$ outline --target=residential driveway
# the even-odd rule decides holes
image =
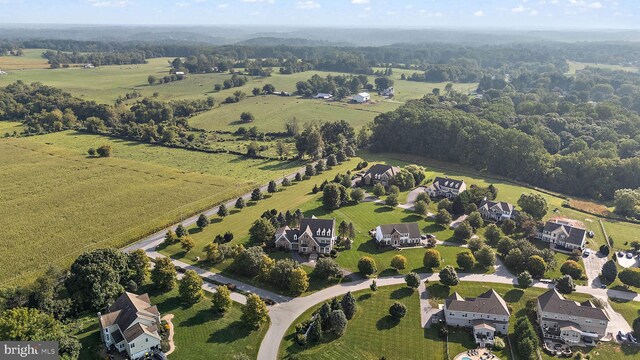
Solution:
[[[633,267],[637,267],[638,265],[638,261],[639,260],[634,257],[630,259],[626,257],[627,253],[628,252],[623,252],[623,256],[619,257],[616,251],[616,258],[618,263],[621,266],[625,268]]]
[[[459,225],[467,219],[468,215],[464,214],[466,215],[461,215],[461,216],[454,220],[450,223],[450,227],[453,229],[457,228]]]
[[[583,261],[587,278],[588,278],[587,284],[595,288],[599,288],[602,284],[599,278],[599,274],[601,273],[602,267],[607,260],[608,260],[607,256],[602,255],[600,252],[594,253],[593,252],[587,257],[582,256]]]
[[[414,208],[417,197],[420,193],[426,192],[426,187],[422,186],[419,186],[409,192],[406,203],[398,205],[398,207],[406,209],[411,210]]]

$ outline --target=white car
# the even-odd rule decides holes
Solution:
[[[589,249],[586,249],[585,251],[584,249],[583,256],[586,257],[590,256],[590,252]]]
[[[635,337],[634,337],[632,332],[629,332],[627,335],[628,338],[630,342],[635,343],[637,343],[637,341]]]

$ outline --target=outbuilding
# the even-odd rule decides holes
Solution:
[[[363,93],[359,93],[353,96],[353,102],[358,103],[362,103],[369,102],[370,100],[370,94],[365,92],[361,92]]]

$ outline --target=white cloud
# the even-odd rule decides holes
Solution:
[[[304,1],[298,1],[296,4],[296,8],[301,9],[316,9],[321,7],[321,5],[315,1],[311,0],[308,0]]]
[[[242,2],[253,3],[257,3],[266,2],[272,4],[273,4],[275,0],[241,0]]]
[[[217,7],[222,9],[224,8],[228,8],[229,6],[229,4],[225,3],[221,4],[220,3]]]
[[[131,2],[128,0],[107,1],[97,0],[88,0],[88,1],[92,6],[97,7],[124,7],[129,6]]]
[[[190,4],[185,2],[176,2],[176,6],[181,7],[186,7],[190,6]]]
[[[601,2],[593,2],[589,4],[588,3],[587,7],[593,9],[599,9],[603,7],[603,6]]]
[[[357,5],[365,4],[369,4],[370,2],[370,0],[351,0],[351,3],[354,4],[359,4]]]
[[[477,17],[481,17],[485,15],[484,14],[483,10],[479,10],[473,13],[473,15]]]
[[[511,12],[516,13],[520,13],[524,12],[529,9],[527,8],[526,8],[522,5],[520,5],[516,7],[511,9]]]
[[[528,13],[532,16],[534,16],[538,15],[538,10],[533,10]]]

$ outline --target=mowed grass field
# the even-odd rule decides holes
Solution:
[[[625,66],[619,65],[608,64],[588,63],[572,61],[567,61],[569,65],[569,69],[568,74],[574,75],[577,71],[582,70],[588,67],[600,68],[602,69],[620,71],[635,72],[639,71],[638,67]]]
[[[379,287],[377,292],[363,290],[354,293],[358,306],[358,311],[352,320],[348,323],[345,335],[337,339],[330,335],[317,344],[312,343],[302,347],[295,343],[295,325],[310,318],[313,312],[319,308],[321,304],[316,305],[299,317],[288,331],[280,346],[280,356],[295,354],[301,359],[378,359],[383,356],[388,360],[433,359],[446,359],[445,342],[438,337],[437,326],[425,329],[420,327],[420,313],[419,294],[410,290],[403,285]],[[445,298],[457,291],[464,298],[475,297],[491,289],[499,293],[511,308],[509,336],[513,337],[514,325],[517,316],[525,315],[527,303],[533,301],[547,290],[533,287],[525,290],[504,284],[461,282],[458,286],[447,288],[438,283],[427,284],[427,290],[431,302],[442,304]],[[574,351],[587,351],[595,359],[608,359],[621,360],[634,359],[639,354],[638,349],[612,344],[601,343],[596,348],[574,348]],[[450,328],[449,335],[449,359],[454,358],[458,354],[475,347],[469,331]],[[399,321],[395,321],[388,315],[388,309],[395,300],[407,305],[407,316]],[[516,351],[513,358],[511,352],[507,349],[493,352],[501,359],[521,360]],[[581,302],[590,298],[590,295],[575,293],[565,296],[569,299]],[[552,359],[548,355],[543,354],[543,359]]]
[[[300,98],[296,96],[284,97],[274,95],[266,96],[254,96],[250,94],[254,87],[262,88],[266,84],[273,84],[278,91],[296,92],[296,82],[307,80],[316,74],[323,77],[330,75],[345,75],[337,72],[311,71],[286,75],[279,74],[276,70],[270,77],[249,77],[250,81],[244,86],[213,92],[214,84],[222,84],[224,80],[231,78],[230,73],[200,74],[189,74],[185,80],[151,86],[146,82],[149,75],[161,77],[169,74],[169,62],[173,58],[159,58],[149,59],[147,64],[102,66],[92,69],[77,67],[49,69],[45,59],[40,59],[47,65],[30,69],[30,65],[44,50],[27,50],[28,57],[10,57],[22,67],[0,78],[0,87],[22,79],[26,83],[39,82],[63,89],[83,99],[112,104],[118,97],[135,90],[146,96],[152,96],[156,92],[160,100],[203,99],[211,95],[220,103],[237,90],[247,93],[247,98],[239,103],[222,105],[193,117],[189,122],[193,126],[209,130],[226,130],[235,131],[241,126],[255,126],[262,131],[275,132],[284,131],[285,123],[295,116],[302,122],[347,120],[357,130],[381,113],[394,110],[407,100],[420,98],[437,87],[443,89],[446,83],[427,83],[404,81],[400,80],[400,70],[394,72],[396,96],[392,99],[386,99],[372,92],[372,104],[349,104],[348,100],[340,101],[326,101]],[[246,111],[253,113],[256,118],[255,122],[249,125],[239,122],[240,114]],[[465,93],[476,88],[478,84],[454,84],[454,88]],[[373,83],[376,76],[369,76],[369,81]]]
[[[0,194],[0,226],[6,230],[0,242],[0,258],[17,260],[0,262],[0,283],[17,283],[31,279],[52,264],[67,265],[85,250],[108,246],[119,247],[218,203],[245,193],[268,179],[279,177],[283,172],[277,163],[267,163],[224,154],[207,154],[121,141],[111,141],[107,138],[90,135],[80,135],[74,139],[73,131],[27,138],[0,139],[0,183],[4,191]],[[109,158],[89,158],[85,155],[87,146],[95,147],[106,143],[111,143],[113,155]]]
[[[33,69],[46,69],[50,67],[47,60],[41,56],[45,49],[24,49],[24,56],[14,56],[10,55],[4,56],[0,56],[0,69],[6,71],[12,70]]]
[[[22,123],[18,122],[10,121],[0,121],[0,136],[2,136],[7,133],[12,134],[15,130],[18,134],[19,133],[23,130],[23,126]]]
[[[494,183],[498,190],[497,200],[508,202],[517,206],[517,201],[523,192],[540,194],[546,199],[549,210],[544,220],[554,217],[563,217],[581,221],[587,229],[592,230],[595,234],[595,238],[587,240],[587,246],[595,250],[605,243],[605,239],[598,222],[598,217],[561,206],[565,199],[512,183],[505,179],[484,174],[479,174],[473,170],[452,164],[438,162],[422,157],[403,154],[376,154],[365,152],[359,152],[360,157],[371,163],[387,163],[399,166],[403,166],[413,163],[425,166],[427,170],[427,184],[437,176],[464,180],[467,185],[487,186]],[[635,234],[640,234],[640,225],[622,222],[604,222],[609,236],[618,237],[623,241],[615,241],[614,247],[624,248],[624,241],[630,241]]]
[[[242,305],[234,303],[228,311],[222,316],[215,315],[211,309],[211,299],[209,293],[205,293],[205,298],[190,307],[182,303],[176,288],[164,294],[148,286],[139,290],[139,293],[148,292],[153,305],[157,305],[162,316],[173,314],[175,352],[168,357],[172,359],[211,359],[213,353],[215,358],[224,359],[231,359],[237,355],[244,354],[255,360],[261,342],[268,328],[268,323],[257,330],[248,329],[241,320]],[[82,318],[71,326],[83,346],[79,359],[100,359],[97,353],[100,343],[99,326],[95,315]]]

